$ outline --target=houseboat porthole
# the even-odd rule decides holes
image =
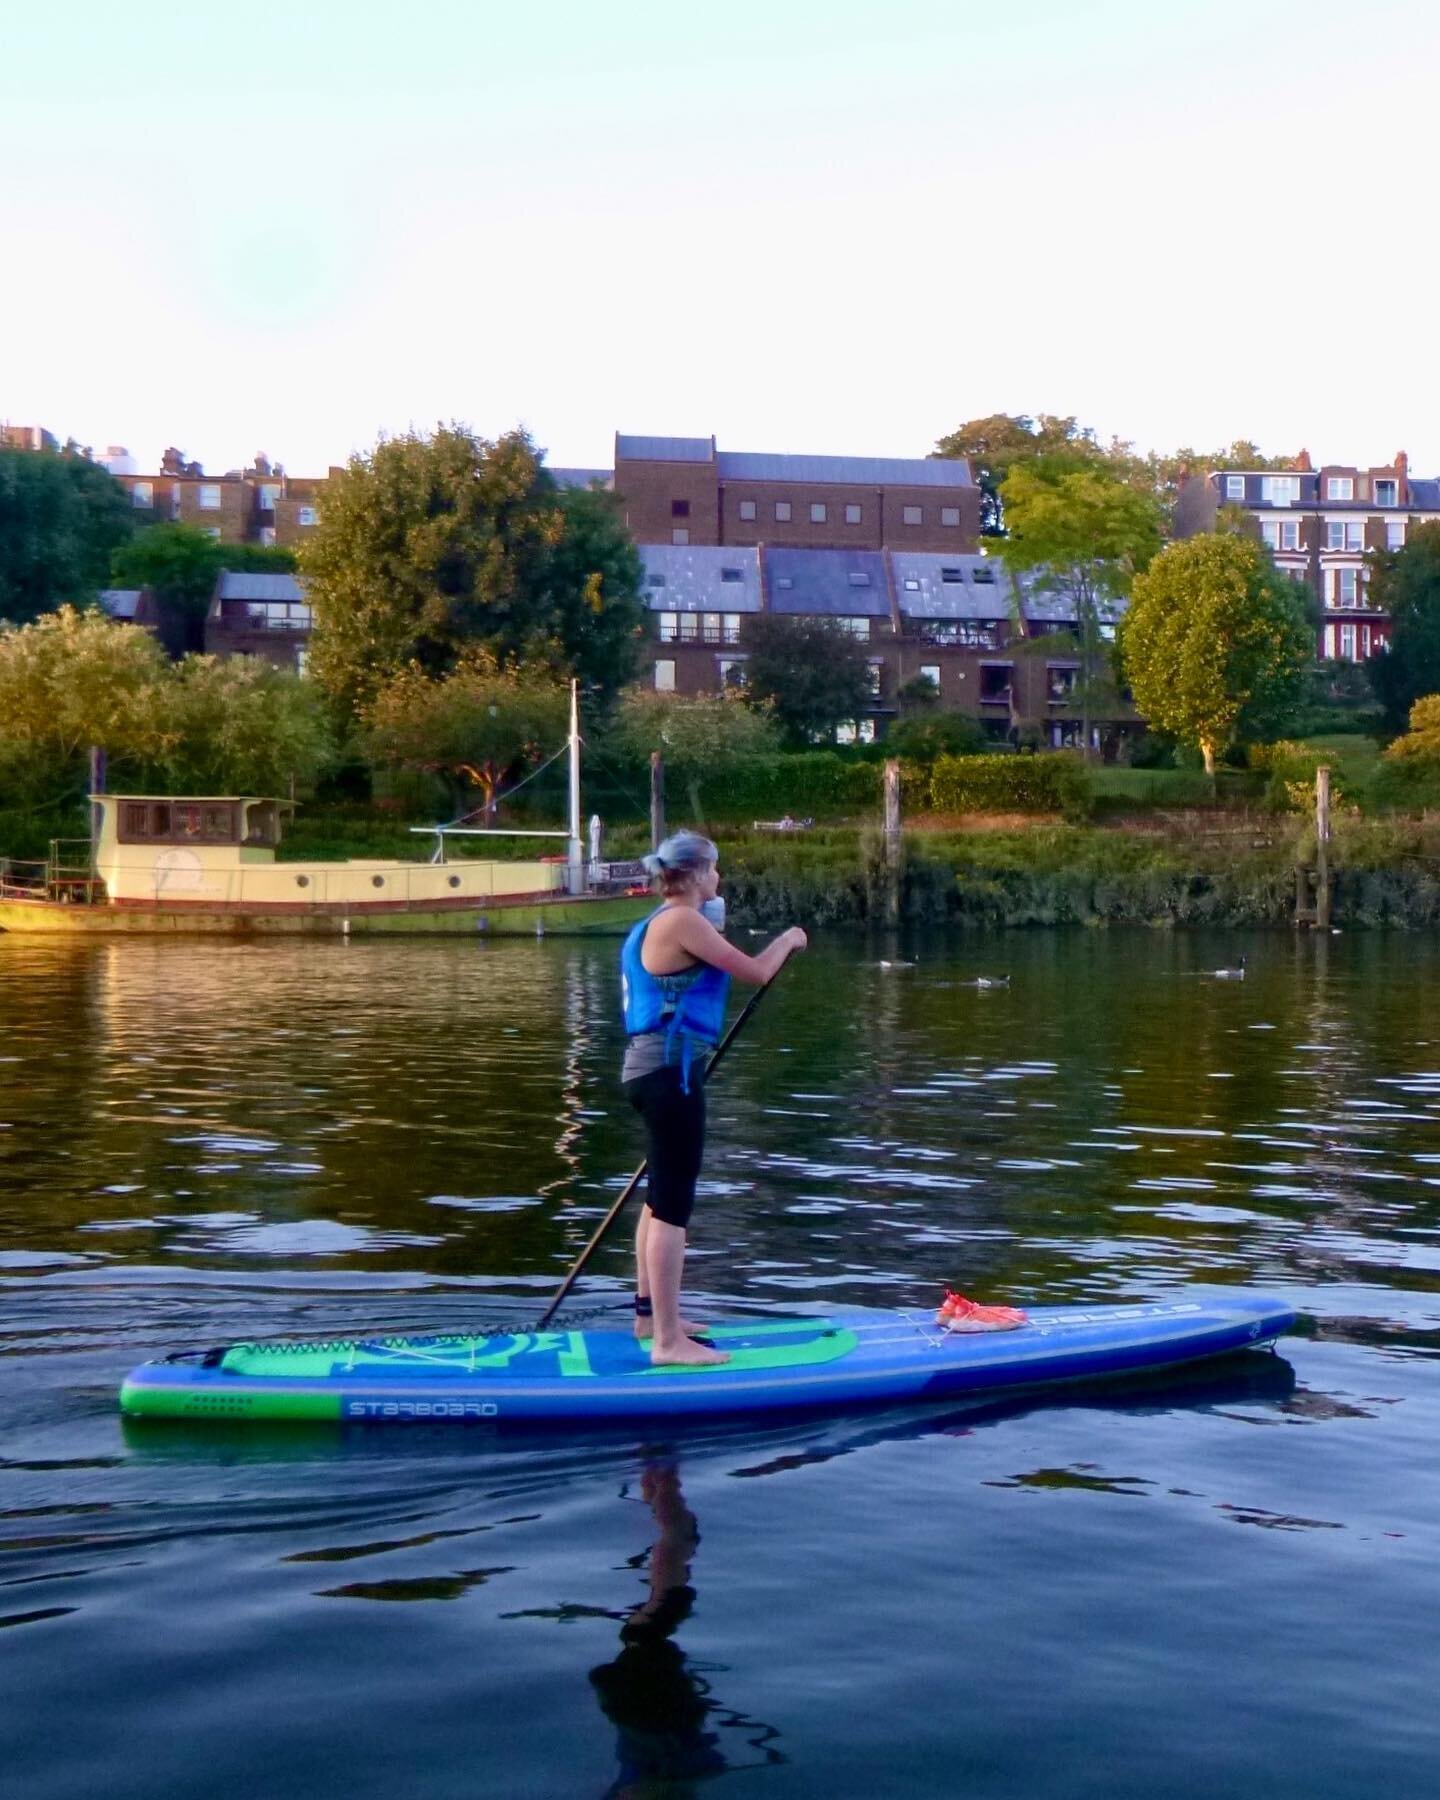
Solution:
[[[297,886],[302,888],[307,887],[310,883],[310,879],[307,875],[301,874],[296,877]]]
[[[448,877],[448,885],[452,888],[458,888],[460,885],[460,877],[457,875],[452,875]]]
[[[377,875],[372,877],[372,885],[377,888],[384,887],[384,877]]]

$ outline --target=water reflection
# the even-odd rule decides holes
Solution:
[[[616,1727],[618,1774],[606,1792],[608,1800],[657,1794],[690,1795],[697,1780],[741,1767],[773,1766],[786,1760],[775,1746],[779,1730],[727,1708],[715,1698],[711,1681],[675,1642],[675,1634],[692,1614],[697,1598],[690,1571],[700,1540],[698,1521],[682,1495],[678,1462],[671,1451],[653,1448],[642,1451],[639,1493],[652,1512],[657,1532],[648,1559],[648,1593],[621,1624],[619,1655],[590,1671],[589,1679],[606,1717]]]

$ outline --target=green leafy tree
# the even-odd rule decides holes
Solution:
[[[204,619],[222,569],[278,573],[294,572],[296,554],[286,547],[222,543],[197,526],[167,522],[146,527],[113,553],[111,564],[112,584],[119,587],[151,588],[160,606],[163,638],[173,651],[198,648],[202,642]]]
[[[606,697],[626,672],[627,640],[640,623],[638,566],[627,549],[620,517],[603,495],[561,495],[526,434],[517,430],[491,442],[453,424],[427,437],[416,434],[384,441],[331,479],[319,525],[300,555],[317,618],[310,669],[344,718],[355,718],[388,679],[413,663],[431,678],[448,674],[471,648],[485,648],[501,665],[547,661],[557,672],[574,673],[592,697]]]
[[[1149,495],[1099,469],[1077,468],[1066,459],[1037,462],[1015,469],[1002,488],[1010,532],[998,549],[1018,596],[1027,588],[1061,597],[1073,608],[1077,671],[1071,696],[1082,716],[1082,739],[1087,757],[1091,756],[1091,719],[1098,712],[1117,710],[1119,697],[1106,629],[1133,582],[1159,549],[1161,516],[1158,503]]]
[[[1134,581],[1131,601],[1120,631],[1123,665],[1140,713],[1153,725],[1201,751],[1207,773],[1214,775],[1217,758],[1234,742],[1266,736],[1280,730],[1303,695],[1313,658],[1313,635],[1295,584],[1277,573],[1261,546],[1241,537],[1208,534],[1168,546]]]
[[[577,675],[593,708],[605,709],[623,687],[634,678],[640,660],[646,615],[641,597],[644,572],[641,558],[624,524],[615,496],[606,491],[567,489],[556,495],[563,531],[549,554],[546,576],[553,630],[564,665]]]
[[[1410,709],[1407,734],[1397,738],[1389,745],[1385,753],[1388,758],[1403,760],[1421,760],[1440,764],[1440,692],[1417,699]]]
[[[1080,426],[1074,417],[1044,414],[1036,416],[999,414],[966,422],[937,443],[935,455],[944,458],[967,458],[982,493],[981,535],[1003,537],[1006,527],[1001,489],[1013,469],[1038,457],[1066,457],[1079,466],[1101,463],[1105,454],[1091,429]]]
[[[0,449],[0,620],[25,624],[65,604],[80,605],[92,600],[106,580],[113,552],[134,530],[133,508],[124,489],[104,468],[71,451]]]
[[[722,785],[748,757],[776,751],[779,735],[769,708],[755,705],[735,693],[686,697],[635,687],[623,693],[607,740],[621,755],[638,764],[658,750],[668,773],[686,785],[695,821],[704,824],[700,784]]]
[[[874,698],[867,646],[830,619],[779,614],[753,614],[743,619],[741,640],[746,652],[746,690],[753,704],[769,706],[788,746],[804,748],[833,733],[839,724],[861,717],[871,709]]]
[[[0,738],[12,763],[23,763],[47,782],[78,783],[85,778],[88,748],[100,745],[116,760],[135,766],[161,761],[176,730],[166,703],[167,658],[150,633],[117,623],[96,612],[63,607],[23,627],[0,632]]]
[[[188,656],[168,673],[166,700],[167,743],[160,760],[171,793],[286,794],[292,781],[301,789],[308,789],[335,755],[322,698],[310,682],[253,656],[221,660],[210,656]]]
[[[1369,603],[1389,614],[1392,622],[1389,652],[1371,659],[1367,667],[1389,731],[1402,732],[1415,700],[1440,690],[1440,522],[1424,524],[1410,532],[1402,549],[1371,553],[1368,592]]]
[[[984,732],[978,721],[963,713],[932,711],[902,719],[890,729],[885,738],[886,753],[916,761],[931,762],[940,756],[962,756],[980,753],[986,749],[987,743]]]
[[[487,825],[493,818],[497,794],[503,783],[554,751],[565,738],[568,725],[568,694],[565,686],[546,670],[503,665],[485,649],[471,649],[448,675],[435,679],[416,663],[392,676],[367,703],[361,715],[361,744],[372,760],[391,767],[434,774],[445,778],[458,812],[466,809],[475,789],[479,791]]]

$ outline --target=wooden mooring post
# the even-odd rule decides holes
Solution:
[[[663,759],[660,752],[656,751],[650,755],[650,827],[652,852],[658,849],[665,836],[664,771]]]
[[[1329,867],[1329,847],[1331,836],[1331,808],[1330,767],[1321,765],[1316,771],[1316,881],[1315,923],[1318,930],[1329,930],[1331,925],[1331,885]]]
[[[901,877],[902,831],[900,779],[900,764],[898,759],[887,759],[883,766],[883,857],[885,873],[885,908],[887,924],[898,924],[901,910]]]

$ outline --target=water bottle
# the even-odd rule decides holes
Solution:
[[[723,896],[717,895],[702,903],[700,910],[703,917],[707,919],[717,931],[724,931],[726,919],[726,903]]]

